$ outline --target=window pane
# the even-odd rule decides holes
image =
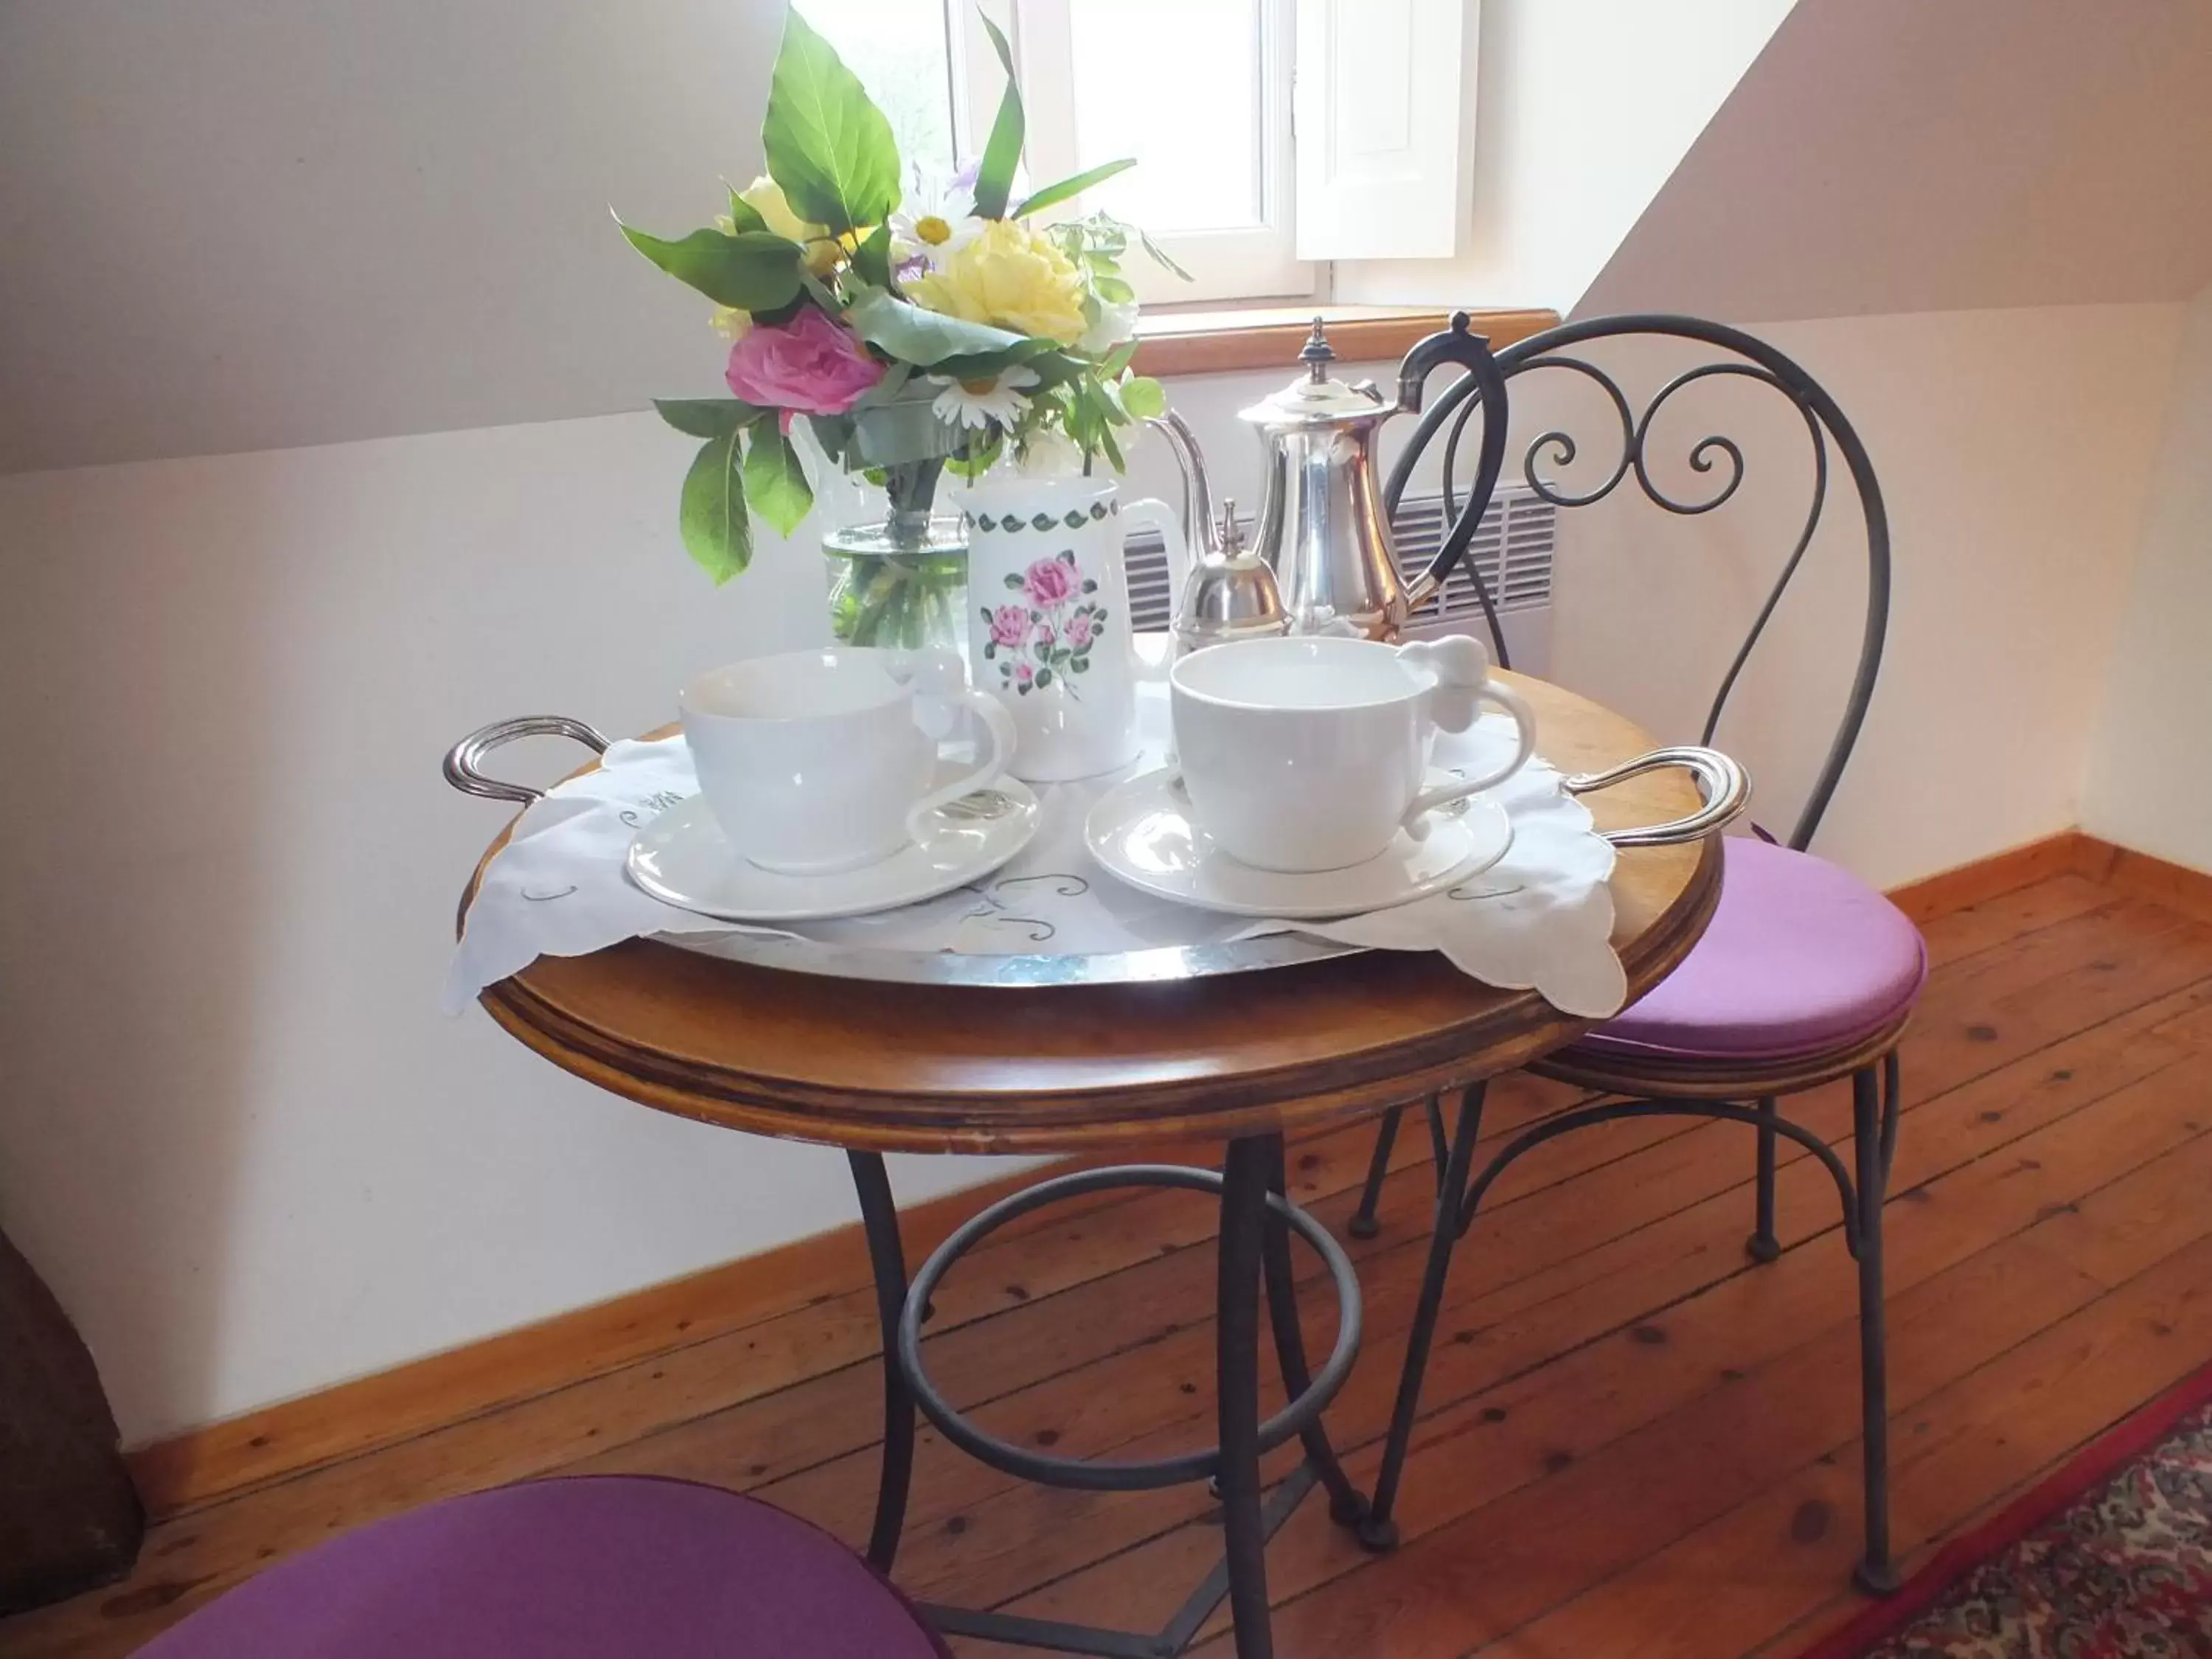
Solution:
[[[1082,168],[1126,156],[1137,156],[1139,166],[1086,196],[1086,204],[1160,233],[1231,228],[1262,223],[1261,0],[1069,0],[1077,143]]]
[[[908,169],[918,164],[926,175],[945,177],[954,169],[954,157],[946,19],[939,0],[808,0],[803,9],[808,22],[829,41],[886,116]]]

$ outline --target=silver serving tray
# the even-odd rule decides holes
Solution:
[[[1267,969],[1362,954],[1367,948],[1285,931],[1245,939],[1109,953],[981,954],[893,951],[770,934],[663,934],[659,942],[701,954],[787,970],[875,981],[1011,988],[1173,981]],[[1698,811],[1668,823],[1600,833],[1620,848],[1677,845],[1717,833],[1740,815],[1749,798],[1749,779],[1739,763],[1714,749],[1687,745],[1657,749],[1602,772],[1565,776],[1563,785],[1572,794],[1590,793],[1655,770],[1680,767],[1693,772],[1705,800]],[[531,787],[492,778],[480,769],[484,756],[504,744],[529,736],[562,736],[603,753],[610,741],[586,723],[562,716],[529,716],[489,725],[465,737],[444,758],[446,781],[462,793],[528,805],[544,793]]]

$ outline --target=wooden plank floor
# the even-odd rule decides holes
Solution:
[[[1832,1188],[1816,1162],[1784,1143],[1778,1262],[1747,1263],[1751,1143],[1737,1125],[1636,1122],[1565,1138],[1520,1163],[1501,1184],[1456,1258],[1391,1557],[1365,1556],[1310,1501],[1270,1550],[1279,1653],[1290,1659],[1486,1654],[1526,1659],[1712,1659],[1792,1653],[1856,1605],[1844,1585],[1858,1531],[1854,1291]],[[1896,1529],[1907,1565],[2177,1378],[2212,1360],[2212,927],[2067,876],[1930,923],[1936,976],[1905,1052],[1906,1096],[1888,1224]],[[0,1656],[119,1656],[267,1562],[376,1516],[491,1483],[562,1470],[663,1471],[745,1489],[861,1540],[870,1510],[879,1407],[870,1297],[859,1284],[819,1304],[178,1517],[156,1528],[129,1584],[0,1624]],[[1030,1218],[969,1258],[939,1294],[928,1355],[941,1384],[999,1433],[1070,1453],[1146,1455],[1206,1439],[1212,1369],[1210,1206],[1190,1194],[1112,1195]],[[920,1596],[1139,1626],[1162,1620],[1216,1557],[1219,1538],[1202,1490],[1099,1496],[1024,1487],[924,1434],[899,1580]],[[1371,1478],[1419,1267],[1431,1178],[1419,1133],[1402,1136],[1378,1239],[1354,1246],[1369,1300],[1365,1354],[1328,1419],[1358,1480]],[[1297,1194],[1342,1236],[1369,1144],[1364,1130],[1294,1148]],[[1494,1139],[1558,1107],[1568,1092],[1517,1079],[1494,1089],[1486,1134]],[[1834,1089],[1792,1102],[1793,1114],[1832,1140],[1848,1136],[1849,1099]],[[1324,1285],[1310,1280],[1313,1340],[1331,1328]],[[1230,1652],[1218,1618],[1203,1652]]]

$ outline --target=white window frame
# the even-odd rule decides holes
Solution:
[[[1292,131],[1293,72],[1297,27],[1294,0],[1259,0],[1261,33],[1261,113],[1262,224],[1257,228],[1156,235],[1155,240],[1194,280],[1184,282],[1138,252],[1124,264],[1125,273],[1146,305],[1273,299],[1311,299],[1322,295],[1328,267],[1297,258],[1293,216],[1296,192],[1296,158]],[[1066,0],[945,0],[952,70],[955,135],[965,161],[981,154],[997,107],[1003,72],[981,19],[987,15],[1008,35],[1024,93],[1027,176],[1039,185],[1076,173],[1071,37]],[[1080,200],[1062,211],[1082,211]]]

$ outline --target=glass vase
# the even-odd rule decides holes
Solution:
[[[962,521],[948,516],[903,522],[894,517],[826,532],[821,540],[828,574],[830,619],[833,637],[841,643],[902,649],[945,647],[966,655],[968,544]]]

